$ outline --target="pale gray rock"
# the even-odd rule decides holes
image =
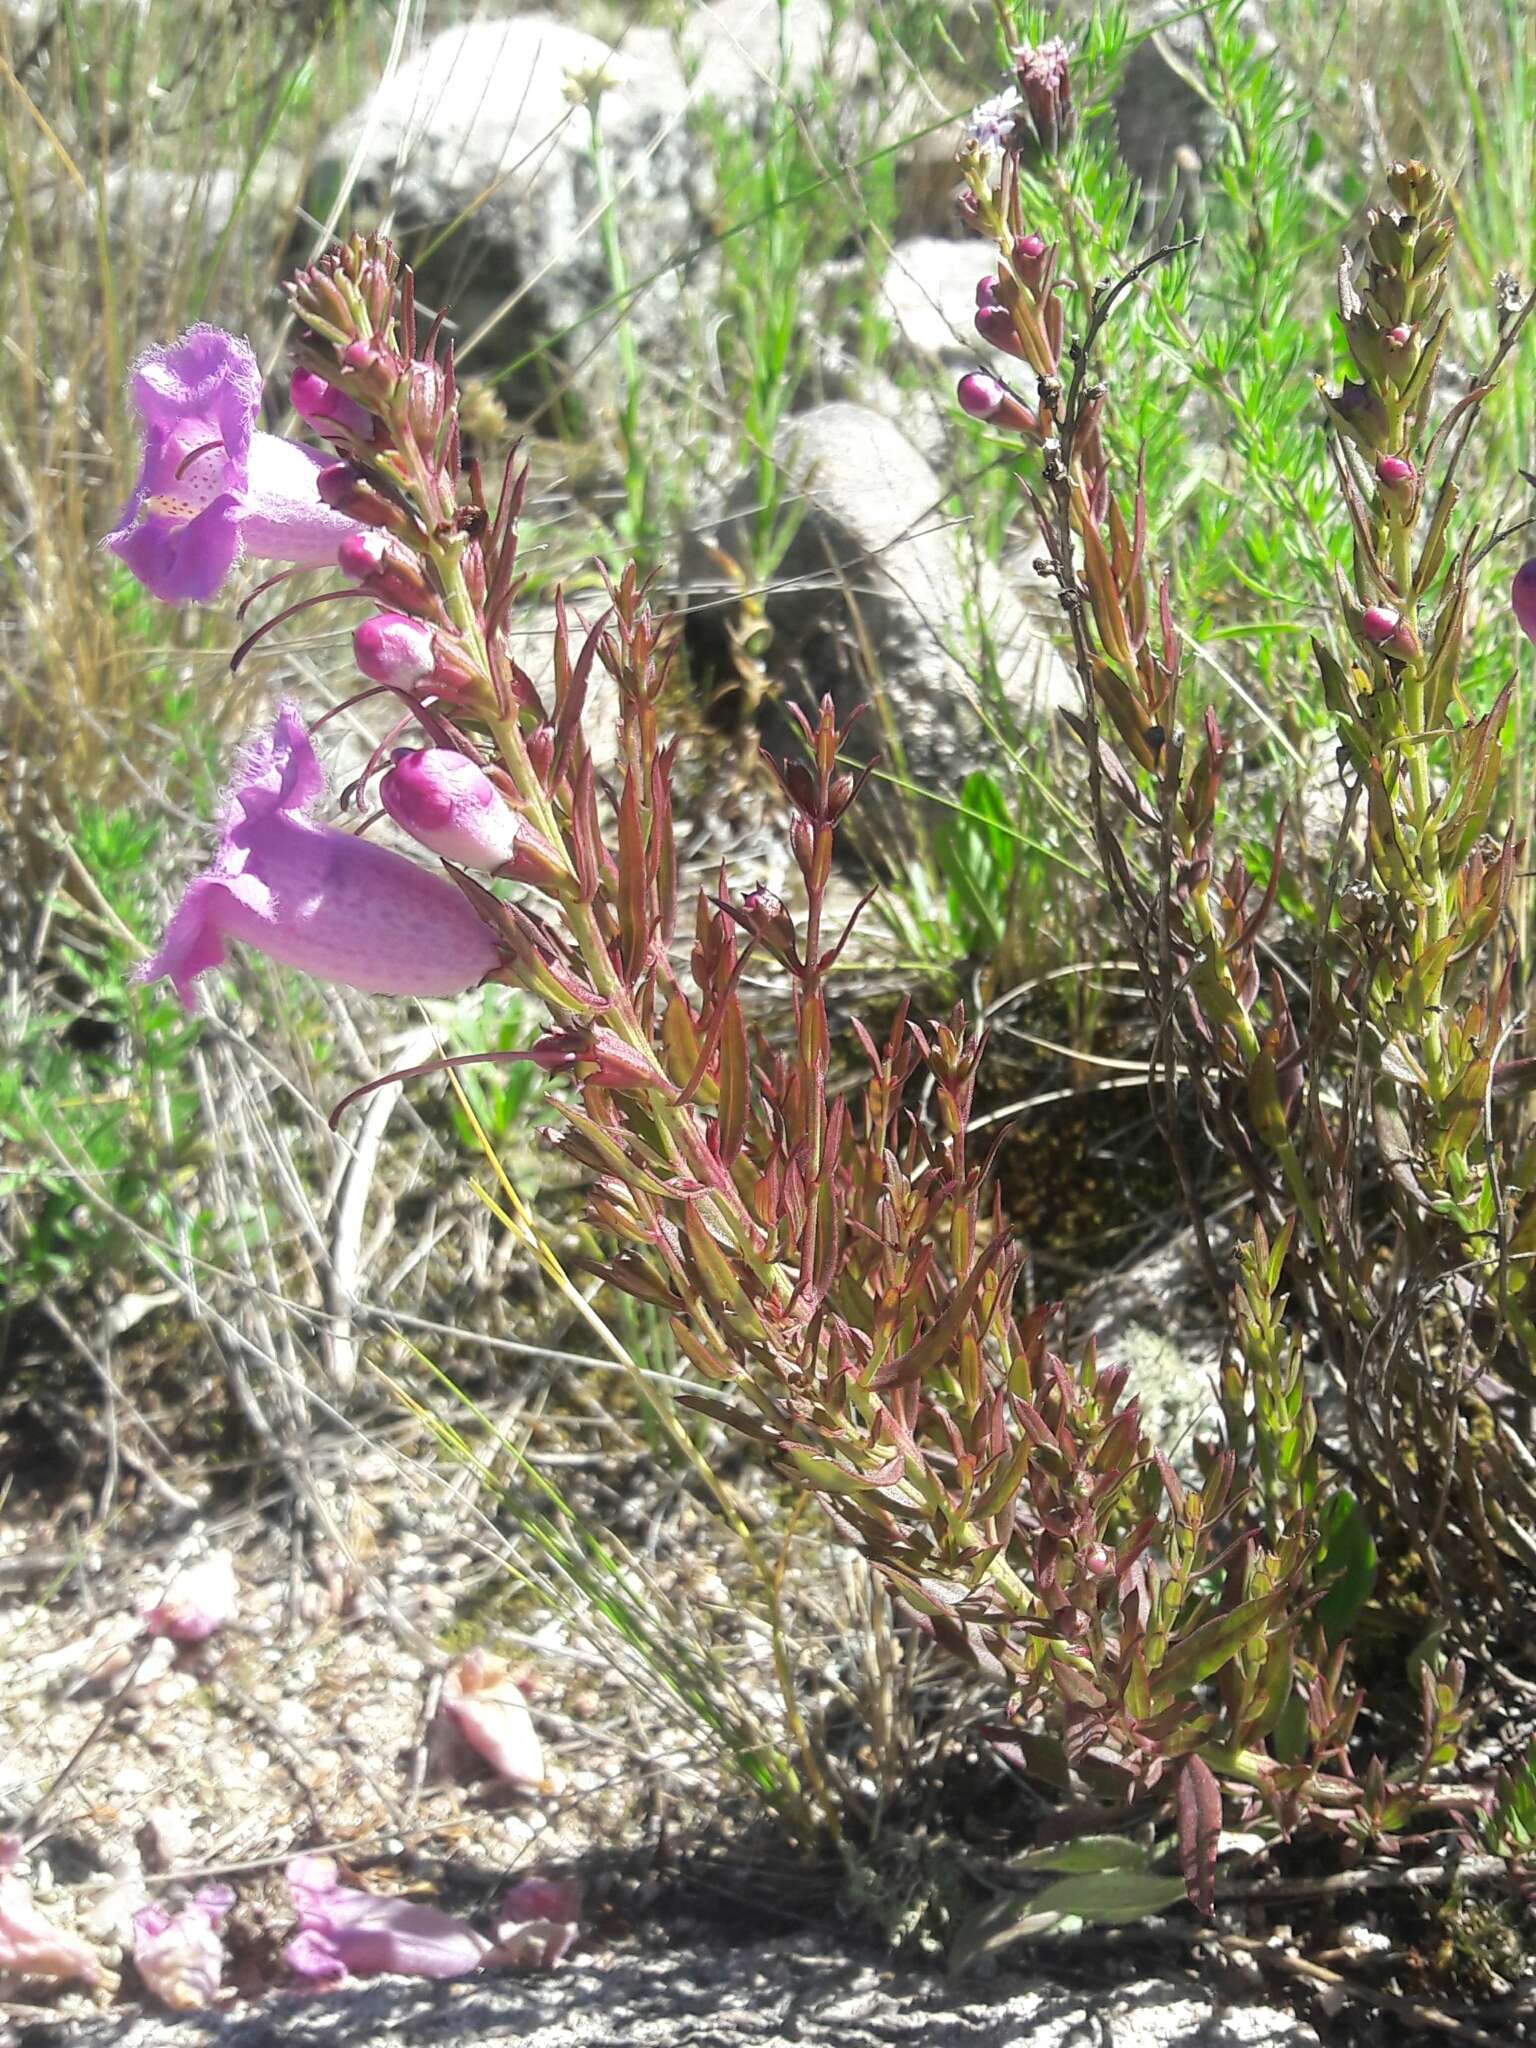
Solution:
[[[869,38],[837,27],[828,0],[793,0],[781,16],[777,0],[710,0],[686,13],[677,34],[647,25],[626,28],[611,44],[543,11],[474,21],[439,31],[332,134],[320,154],[309,207],[323,217],[356,164],[345,223],[387,222],[415,257],[430,249],[418,276],[424,301],[449,305],[461,343],[494,323],[476,349],[480,359],[508,366],[548,345],[551,357],[531,360],[502,388],[513,404],[527,406],[546,394],[565,364],[581,369],[592,356],[597,384],[577,383],[582,400],[602,402],[611,365],[604,343],[618,322],[614,278],[597,223],[605,203],[593,148],[593,97],[628,286],[624,310],[642,344],[657,345],[681,330],[687,306],[713,261],[706,248],[713,228],[709,153],[696,131],[704,106],[752,128],[783,117],[783,100],[827,79],[848,90],[871,66]]]
[[[872,72],[875,52],[867,33],[849,20],[839,23],[826,0],[728,0],[697,0],[687,10],[680,28],[680,49],[693,98],[707,100],[740,118],[770,111],[783,94],[798,95],[827,80],[845,85]]]
[[[977,280],[991,272],[985,247],[974,239],[963,241],[925,235],[903,241],[892,249],[882,283],[881,300],[899,342],[910,355],[956,368],[1000,361],[1000,354],[975,331]]]
[[[772,638],[763,662],[778,692],[811,707],[828,692],[846,717],[859,702],[874,707],[858,726],[856,745],[905,770],[919,787],[951,791],[989,755],[985,712],[992,711],[1019,730],[1078,700],[1075,681],[1055,649],[1051,614],[1043,597],[1026,606],[991,564],[974,558],[968,528],[950,517],[940,476],[894,422],[864,405],[835,402],[787,419],[780,429],[774,454],[801,519],[762,599]],[[695,650],[706,668],[719,649],[720,609],[732,592],[697,541],[682,568]],[[747,475],[729,489],[712,532],[721,552],[750,569],[758,479]]]
[[[587,97],[602,80],[598,118],[630,280],[664,273],[630,302],[641,332],[661,327],[676,307],[681,273],[666,267],[687,248],[699,208],[696,155],[687,132],[687,89],[669,37],[654,28],[631,29],[612,46],[544,13],[474,21],[439,32],[332,135],[321,156],[312,206],[319,211],[357,162],[347,220],[387,219],[413,252],[441,235],[442,245],[422,266],[423,297],[451,302],[457,331],[466,340],[487,321],[496,320],[495,359],[505,362],[584,323],[613,296],[614,281],[595,223],[603,205]],[[532,368],[511,396],[526,399],[548,376]],[[602,332],[595,324],[564,351],[573,360]]]
[[[803,2048],[1098,2048],[1317,2048],[1317,2033],[1287,2013],[1252,2004],[1224,2006],[1196,1978],[1152,1979],[1085,1992],[1013,1974],[982,1985],[952,1983],[878,1959],[850,1956],[821,1937],[806,1935],[753,1947],[580,1959],[545,1978],[472,1979],[441,1985],[387,1978],[312,1999],[275,1996],[261,2007],[172,2021],[143,2018],[70,2028],[68,2048],[387,2048],[640,2048],[780,2048],[791,2041]],[[34,2028],[28,2048],[52,2048]]]
[[[238,215],[238,227],[225,246],[223,270],[245,290],[246,273],[253,263],[264,266],[282,245],[287,221],[298,195],[302,175],[296,163],[276,153],[265,156],[248,180],[244,172],[216,165],[189,172],[138,163],[117,164],[105,174],[100,202],[93,191],[91,205],[102,205],[107,231],[130,274],[138,269],[146,283],[160,284],[180,271],[196,276],[210,260]],[[231,317],[249,319],[249,301]]]

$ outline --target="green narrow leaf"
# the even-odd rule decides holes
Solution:
[[[1371,1595],[1377,1575],[1377,1550],[1362,1511],[1352,1492],[1341,1488],[1330,1496],[1320,1515],[1321,1538],[1315,1569],[1317,1581],[1330,1587],[1318,1605],[1318,1614],[1330,1646],[1347,1635]]]

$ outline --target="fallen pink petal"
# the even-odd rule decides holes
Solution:
[[[285,1947],[285,1959],[294,1974],[316,1985],[336,1983],[347,1977],[392,1974],[430,1978],[452,1978],[478,1969],[493,1945],[463,1921],[439,1909],[342,1885],[335,1860],[326,1856],[305,1855],[288,1864],[286,1876],[300,1931]]]
[[[540,1787],[546,1779],[542,1748],[523,1693],[507,1661],[479,1647],[459,1659],[448,1671],[443,1687],[442,1708],[466,1743],[504,1780],[531,1790]]]
[[[498,1907],[494,1930],[495,1947],[485,1959],[486,1967],[543,1970],[554,1968],[570,1950],[580,1931],[580,1888],[574,1881],[532,1877],[523,1880],[507,1893]]]
[[[172,2011],[189,2012],[209,2006],[218,1994],[226,1955],[219,1929],[236,1896],[228,1886],[208,1885],[199,1890],[190,1904],[174,1914],[155,1904],[142,1909],[133,1917],[133,1958],[139,1976],[153,1996]]]
[[[161,1598],[144,1611],[143,1620],[150,1635],[190,1644],[206,1641],[232,1618],[238,1604],[239,1588],[230,1554],[221,1551],[212,1553],[176,1575]]]
[[[83,1940],[56,1927],[35,1904],[29,1882],[13,1873],[21,1853],[21,1844],[15,1836],[0,1837],[0,1988],[9,1979],[99,1983],[103,1971],[97,1955]]]

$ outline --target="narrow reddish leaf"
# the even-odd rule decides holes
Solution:
[[[1180,1860],[1188,1897],[1201,1916],[1212,1918],[1214,1910],[1214,1878],[1222,1819],[1222,1800],[1219,1785],[1211,1770],[1197,1753],[1186,1757],[1180,1772],[1177,1793],[1177,1810]]]
[[[718,1106],[718,1141],[720,1157],[728,1166],[735,1161],[742,1149],[746,1131],[749,1101],[749,1076],[746,1026],[739,1000],[732,994],[726,997],[719,1041]]]

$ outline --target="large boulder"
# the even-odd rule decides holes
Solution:
[[[1028,605],[969,547],[969,531],[946,512],[946,488],[930,463],[892,420],[858,403],[832,403],[784,421],[773,452],[799,523],[760,600],[770,637],[762,663],[773,685],[763,707],[771,719],[779,695],[810,706],[830,692],[844,717],[861,702],[873,706],[858,728],[858,747],[905,771],[919,787],[951,793],[988,754],[987,728],[999,719],[1019,733],[1077,697],[1076,683],[1052,644],[1052,615],[1042,593]],[[703,667],[719,667],[735,586],[718,566],[721,555],[750,572],[761,480],[752,472],[728,488],[717,516],[684,564],[691,644]]]
[[[838,22],[828,0],[693,0],[679,31],[679,45],[692,96],[709,101],[739,118],[771,108],[783,93],[800,94],[827,80],[849,81],[867,74],[873,63],[873,47],[866,34],[850,21]]]
[[[714,192],[694,117],[705,102],[729,119],[752,125],[783,117],[782,97],[829,75],[849,80],[867,66],[869,43],[835,32],[827,0],[794,0],[781,15],[777,0],[715,0],[692,11],[675,37],[658,27],[630,27],[612,44],[542,12],[469,22],[440,31],[331,134],[320,154],[309,206],[323,218],[351,178],[344,222],[386,221],[417,263],[422,300],[450,305],[460,344],[489,326],[476,357],[513,369],[502,390],[514,407],[528,408],[572,371],[583,398],[594,396],[586,359],[594,358],[599,400],[610,355],[600,345],[618,323],[614,277],[600,228],[605,189],[594,150],[594,105],[628,286],[624,309],[642,343],[656,344],[682,321],[696,279],[708,268]]]
[[[451,303],[458,334],[468,339],[487,321],[497,321],[496,357],[503,363],[577,327],[613,296],[613,278],[597,224],[602,198],[589,101],[594,96],[630,277],[637,282],[685,250],[695,215],[693,155],[685,129],[686,85],[670,42],[659,30],[634,29],[615,47],[542,13],[465,23],[438,33],[335,131],[321,154],[313,204],[319,208],[353,174],[347,220],[387,219],[419,266],[422,297]],[[633,313],[640,324],[658,317],[676,298],[677,274],[665,274],[635,297]],[[525,400],[548,376],[548,367],[531,364],[511,396]]]

